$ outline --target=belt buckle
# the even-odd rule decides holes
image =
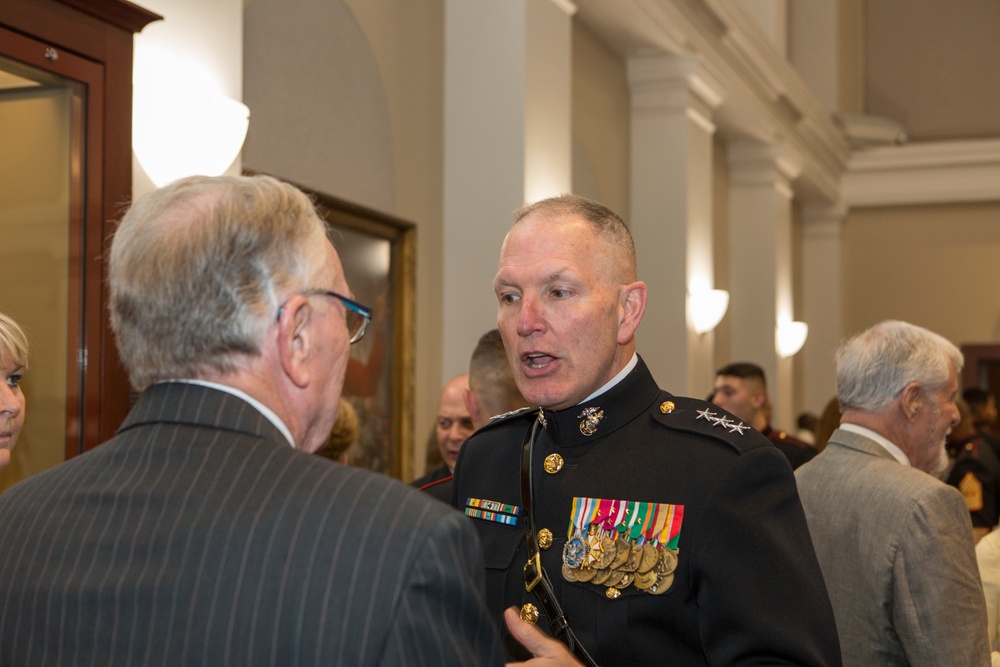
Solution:
[[[531,592],[542,580],[542,569],[540,561],[540,554],[536,552],[533,558],[528,560],[524,567],[525,586],[527,592]],[[529,574],[529,567],[534,567],[534,575]]]

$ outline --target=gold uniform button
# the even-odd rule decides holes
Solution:
[[[660,405],[660,409],[661,413],[666,414],[671,413],[675,408],[675,404],[671,401],[665,401]]]
[[[551,454],[544,459],[544,468],[547,473],[552,474],[556,474],[563,468],[564,462],[563,458],[558,454]]]
[[[520,610],[520,618],[525,622],[533,625],[537,623],[540,614],[536,606],[530,603],[525,603]]]
[[[545,528],[538,531],[537,538],[540,549],[545,550],[549,549],[553,542],[553,534],[549,529]]]
[[[612,586],[606,589],[606,598],[613,600],[618,599],[621,595],[621,591],[617,588]]]

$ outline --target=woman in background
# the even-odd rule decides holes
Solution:
[[[25,414],[25,398],[20,386],[22,375],[27,368],[28,342],[23,331],[14,320],[0,312],[0,370],[2,370],[3,384],[0,388],[0,468],[4,467],[10,462],[11,451],[15,445],[23,425]]]

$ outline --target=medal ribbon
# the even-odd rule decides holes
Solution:
[[[635,541],[642,533],[646,518],[650,510],[651,503],[641,502],[636,503],[636,514],[630,523],[628,535],[630,540]]]
[[[659,539],[661,544],[665,544],[668,548],[677,549],[679,540],[679,536],[683,519],[684,509],[684,505],[671,505],[672,513],[670,519],[663,528]]]

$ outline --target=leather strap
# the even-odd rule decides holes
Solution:
[[[520,474],[521,504],[525,519],[523,523],[527,553],[527,562],[524,567],[524,578],[526,591],[533,592],[550,623],[551,630],[554,637],[561,639],[581,662],[588,667],[598,667],[597,664],[576,638],[563,611],[556,598],[549,579],[541,564],[539,548],[533,519],[531,481],[531,467],[532,453],[539,423],[537,418],[526,434],[522,449]]]

